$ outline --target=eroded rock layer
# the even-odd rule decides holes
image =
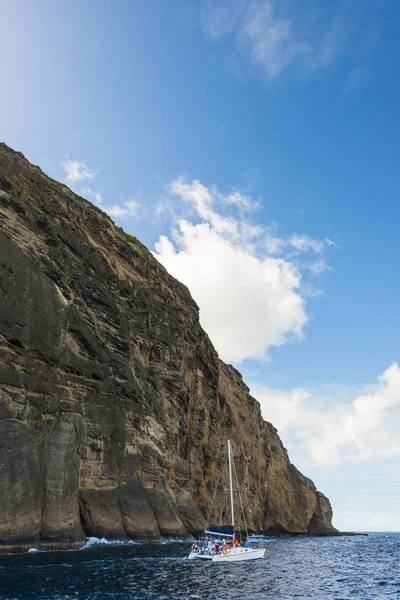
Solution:
[[[172,277],[137,239],[117,228],[105,213],[52,179],[4,144],[0,146],[0,545],[4,547],[80,545],[88,535],[118,539],[158,539],[162,536],[186,536],[202,531],[208,519],[219,522],[226,511],[222,463],[226,438],[231,438],[248,514],[248,526],[254,531],[334,534],[330,502],[290,462],[275,428],[261,417],[260,408],[236,370],[221,361],[199,322],[198,308],[185,286]]]

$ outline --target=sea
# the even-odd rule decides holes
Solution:
[[[244,600],[272,599],[276,600],[307,599],[400,599],[400,534],[374,533],[367,536],[314,538],[300,537],[261,537],[254,540],[253,545],[266,548],[265,558],[261,561],[221,564],[186,559],[191,545],[177,540],[160,544],[114,543],[91,538],[83,549],[74,551],[42,552],[31,550],[24,554],[0,556],[0,598],[10,600],[176,600]]]

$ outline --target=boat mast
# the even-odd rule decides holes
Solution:
[[[233,528],[233,530],[235,526],[234,519],[234,513],[233,492],[233,485],[232,474],[231,453],[231,444],[229,439],[227,443],[228,447],[228,454],[229,468],[230,488],[231,510],[231,519]]]

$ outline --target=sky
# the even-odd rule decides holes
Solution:
[[[261,406],[264,418],[274,423],[294,463],[332,500],[335,526],[346,531],[400,530],[400,365],[399,166],[400,45],[398,33],[400,6],[395,0],[221,0],[217,1],[177,0],[86,0],[0,0],[0,73],[0,138],[48,173],[105,210],[126,231],[137,236],[171,273],[187,285],[200,308],[200,318],[222,359],[238,367]]]

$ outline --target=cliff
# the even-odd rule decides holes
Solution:
[[[227,506],[219,475],[226,438],[231,438],[246,505],[249,529],[271,533],[290,532],[317,534],[337,533],[331,524],[332,511],[329,501],[292,465],[274,427],[262,419],[259,406],[235,369],[222,362],[199,323],[198,308],[186,287],[173,278],[136,238],[125,233],[102,211],[52,179],[4,144],[0,144],[0,548],[80,546],[88,536],[124,539],[158,539],[162,536],[186,536],[203,530],[207,519],[218,522]]]

